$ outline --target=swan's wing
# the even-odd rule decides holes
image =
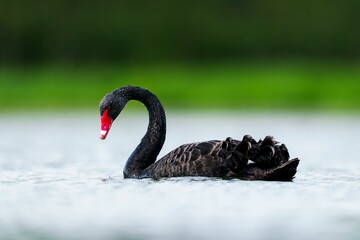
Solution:
[[[192,176],[223,177],[234,175],[234,172],[244,168],[248,160],[242,155],[236,147],[241,141],[227,139],[224,141],[214,140],[210,141],[187,144],[181,146],[172,151],[157,161],[148,168],[144,170],[145,177],[152,177],[156,178],[165,177]]]
[[[180,146],[169,153],[144,170],[141,177],[150,177],[154,178],[169,177],[192,176],[220,177],[225,178],[237,178],[251,180],[277,180],[288,181],[292,179],[296,172],[297,167],[299,163],[299,159],[294,159],[289,161],[289,154],[285,145],[279,145],[270,137],[258,142],[257,142],[245,135],[242,141],[236,140],[229,138],[223,141],[216,140],[187,144]],[[247,164],[250,158],[254,163]]]

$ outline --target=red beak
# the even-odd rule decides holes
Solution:
[[[109,131],[111,127],[113,120],[112,118],[108,116],[108,113],[109,109],[106,109],[103,114],[100,118],[101,123],[100,138],[100,139],[104,140],[106,138]]]

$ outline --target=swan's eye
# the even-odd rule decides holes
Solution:
[[[113,120],[109,115],[110,106],[109,108],[108,106],[100,118],[101,124],[100,137],[101,139],[105,139],[111,127]]]

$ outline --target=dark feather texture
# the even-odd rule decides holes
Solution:
[[[247,134],[242,141],[236,140],[229,138],[223,141],[216,140],[182,145],[169,153],[144,170],[140,177],[151,177],[155,178],[168,177],[191,176],[222,177],[220,178],[238,178],[256,180],[291,180],[295,173],[299,161],[296,159],[289,161],[289,155],[284,144],[276,145],[272,142],[260,141],[259,143],[253,140],[249,141]],[[255,160],[252,159],[250,153],[255,156]],[[251,159],[253,163],[248,164]]]
[[[109,109],[109,117],[114,120],[120,113],[128,101],[133,99],[141,102],[147,107],[149,114],[149,123],[148,130],[138,146],[131,155],[126,164],[124,171],[124,177],[129,178],[156,178],[169,177],[192,176],[217,177],[224,178],[237,178],[251,180],[273,180],[286,181],[290,180],[294,177],[299,161],[298,159],[289,160],[290,156],[286,146],[275,141],[273,137],[267,136],[262,140],[256,141],[250,135],[246,135],[240,140],[236,140],[229,137],[223,141],[219,140],[214,140],[183,145],[170,152],[156,162],[157,156],[161,149],[165,140],[166,128],[166,119],[164,110],[156,96],[147,90],[138,87],[128,86],[116,90],[106,95],[100,103],[100,115],[104,113],[105,109]]]

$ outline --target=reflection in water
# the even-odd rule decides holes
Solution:
[[[0,129],[3,137],[0,142],[0,239],[195,239],[359,239],[360,215],[360,163],[356,158],[360,143],[357,138],[360,134],[359,117],[298,115],[284,114],[277,115],[245,114],[208,114],[168,113],[168,131],[167,140],[160,156],[184,143],[213,139],[240,138],[245,134],[260,138],[270,134],[287,145],[292,156],[300,158],[299,172],[293,182],[272,182],[229,180],[202,178],[178,178],[154,180],[148,179],[140,180],[122,179],[122,168],[127,158],[146,130],[147,115],[127,114],[118,119],[105,143],[98,139],[98,115],[73,115],[69,113],[64,116],[1,116]]]

